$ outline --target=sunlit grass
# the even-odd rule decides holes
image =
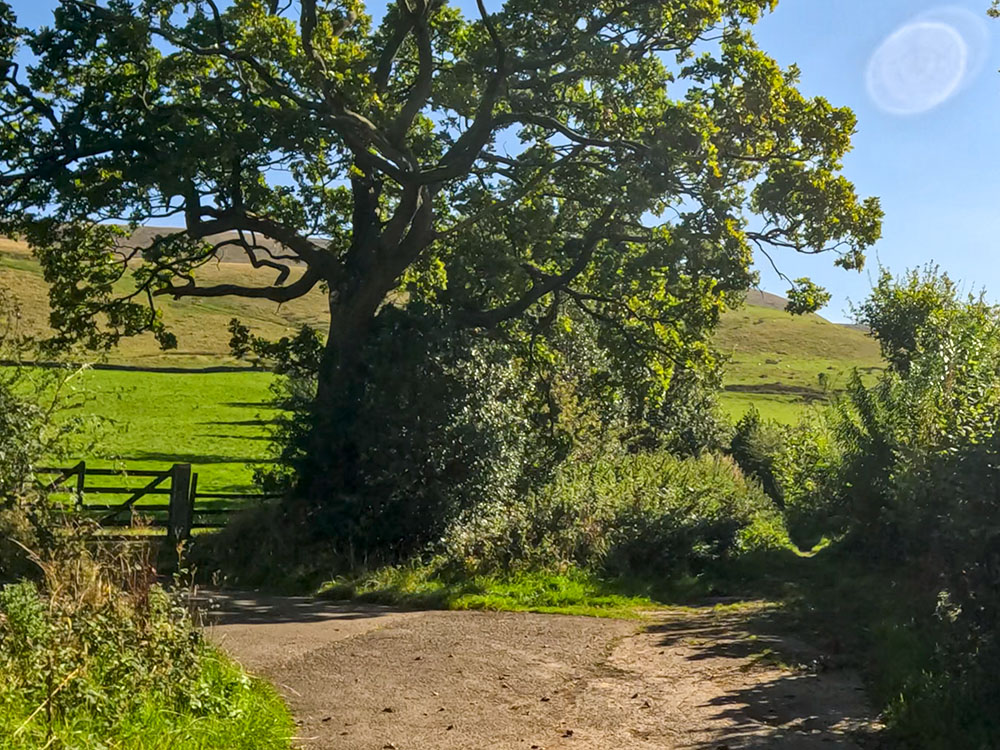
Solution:
[[[157,695],[144,696],[137,711],[114,718],[112,733],[107,732],[108,717],[95,717],[86,704],[54,716],[50,725],[46,713],[13,694],[0,692],[0,750],[41,750],[45,748],[112,748],[122,750],[288,750],[295,728],[290,713],[273,688],[265,682],[247,677],[236,664],[217,652],[204,658],[205,691],[226,698],[226,713],[204,713],[193,707],[182,710]]]
[[[63,419],[82,418],[87,428],[62,463],[86,458],[88,466],[139,469],[164,469],[175,463],[191,463],[199,476],[199,488],[224,491],[252,489],[252,464],[268,460],[269,429],[277,413],[268,404],[273,375],[263,372],[169,374],[161,373],[88,370],[70,382],[74,391],[68,401],[78,405],[62,414]],[[136,478],[131,483],[140,485],[149,480]]]

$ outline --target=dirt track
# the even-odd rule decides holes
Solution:
[[[208,634],[254,672],[271,680],[288,701],[299,722],[298,746],[311,749],[420,750],[433,748],[555,750],[617,750],[701,748],[708,750],[858,748],[856,730],[869,727],[869,714],[857,678],[845,669],[789,670],[777,663],[825,663],[822,656],[795,640],[767,635],[767,613],[668,612],[648,623],[532,614],[464,612],[407,612],[288,599],[224,596]]]

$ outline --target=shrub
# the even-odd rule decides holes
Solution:
[[[902,581],[908,594],[890,620],[873,629],[878,640],[908,643],[912,659],[887,666],[895,673],[881,679],[894,686],[889,715],[913,748],[1000,747],[1000,722],[994,710],[1000,698],[1000,642],[997,637],[1000,620],[1000,371],[1000,310],[975,297],[961,298],[950,280],[929,271],[895,281],[884,273],[870,299],[861,307],[861,317],[879,340],[891,366],[869,388],[855,375],[829,434],[817,433],[779,464],[785,478],[810,477],[825,490],[824,509],[840,519],[852,557],[883,577],[888,594]]]
[[[1,747],[125,747],[167,746],[182,747],[287,748],[291,728],[286,710],[270,689],[253,681],[202,640],[181,600],[154,583],[155,573],[146,554],[109,548],[89,547],[65,541],[54,551],[32,558],[44,573],[39,583],[24,581],[0,589],[0,735],[12,743]]]
[[[837,490],[843,458],[841,446],[836,437],[830,412],[822,412],[803,419],[796,425],[785,430],[779,449],[774,453],[771,470],[783,497],[783,513],[791,539],[797,546],[810,549],[826,537],[837,537],[843,534],[847,524],[843,507],[838,501],[842,494]]]
[[[664,452],[629,454],[609,452],[590,463],[570,461],[560,467],[551,483],[518,502],[492,502],[469,511],[449,528],[442,543],[445,554],[456,564],[479,572],[574,566],[621,576],[675,576],[703,570],[708,564],[752,550],[784,545],[787,541],[779,514],[756,482],[748,481],[730,460],[713,456],[681,459]]]
[[[54,368],[43,370],[19,364],[25,359],[37,355],[37,346],[20,332],[21,312],[15,300],[0,289],[0,358],[4,363],[0,368],[0,583],[38,572],[36,567],[25,557],[24,547],[35,549],[52,542],[49,503],[36,489],[34,469],[43,456],[59,455],[61,447],[67,439],[75,436],[78,420],[60,415],[61,419],[54,419],[55,414],[72,406],[64,396],[65,385],[75,372],[70,368]]]
[[[341,555],[392,561],[404,558],[437,537],[460,509],[492,497],[510,498],[530,485],[532,473],[544,473],[551,458],[528,420],[525,402],[531,398],[518,364],[496,341],[459,333],[448,335],[432,322],[390,307],[380,313],[377,330],[364,353],[365,389],[349,423],[326,425],[330,445],[349,449],[354,475],[350,487],[341,487],[320,504],[291,510],[282,521],[300,542],[320,541],[337,549]],[[303,364],[285,370],[277,400],[289,411],[275,436],[279,467],[258,473],[267,488],[284,487],[294,495],[296,478],[309,474],[303,464],[311,454],[307,448],[324,416],[313,413],[315,363],[300,355],[285,359]],[[291,341],[301,345],[302,335]]]
[[[244,356],[251,352],[272,362],[283,376],[276,399],[289,413],[274,435],[277,462],[258,472],[258,480],[269,490],[288,490],[290,507],[278,519],[291,544],[334,548],[324,559],[341,558],[344,567],[398,563],[438,539],[458,516],[483,503],[509,504],[543,486],[572,450],[585,457],[613,438],[643,450],[664,449],[688,455],[723,444],[722,424],[714,398],[719,375],[695,331],[690,332],[691,357],[656,379],[656,394],[645,369],[616,368],[600,326],[583,313],[544,316],[529,326],[487,331],[470,329],[412,299],[405,306],[387,305],[380,311],[359,358],[357,392],[329,399],[320,409],[315,398],[320,346],[318,337],[308,330],[274,345],[255,339],[237,322],[232,323],[234,353]],[[247,571],[225,560],[223,567],[236,575]]]
[[[783,489],[775,474],[775,458],[780,449],[784,435],[782,429],[774,423],[764,422],[755,407],[751,407],[737,422],[729,446],[729,451],[735,461],[746,474],[759,480],[764,490],[780,509],[784,507],[784,498]]]

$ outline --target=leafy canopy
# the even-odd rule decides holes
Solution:
[[[52,290],[52,321],[63,340],[108,347],[124,336],[152,330],[166,347],[176,343],[157,312],[157,297],[237,295],[285,302],[320,286],[330,292],[330,356],[342,358],[387,301],[444,315],[460,325],[487,330],[501,328],[534,340],[586,318],[604,330],[602,342],[631,376],[663,385],[678,365],[705,354],[701,341],[727,299],[752,283],[751,256],[779,248],[809,253],[834,251],[837,265],[856,270],[881,230],[878,200],[860,198],[839,170],[856,123],[852,112],[797,91],[798,70],[781,68],[755,45],[750,29],[775,0],[511,0],[488,10],[480,0],[471,16],[440,0],[398,0],[375,20],[359,0],[236,0],[230,4],[160,0],[61,0],[51,27],[21,29],[8,5],[0,3],[0,228],[27,236],[43,262]],[[262,273],[260,286],[202,285],[198,270],[225,253],[241,255]],[[799,313],[823,303],[823,291],[800,279],[794,307]],[[136,226],[180,222],[183,231],[134,234]]]

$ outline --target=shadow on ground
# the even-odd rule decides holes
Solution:
[[[819,651],[776,628],[782,615],[763,604],[654,612],[651,627],[636,629],[635,621],[505,612],[398,611],[390,608],[326,602],[303,597],[270,597],[253,593],[207,594],[208,636],[278,688],[295,713],[302,748],[356,750],[383,747],[480,750],[535,747],[550,750],[856,750],[872,746],[861,739],[872,717],[855,673],[823,664]]]
[[[276,597],[255,593],[197,592],[190,600],[206,625],[308,624],[335,621],[369,619],[383,617],[396,611],[390,608],[373,605],[343,605],[307,597]]]
[[[723,692],[705,701],[702,707],[711,710],[719,733],[708,743],[695,743],[689,746],[701,750],[765,750],[810,750],[814,748],[865,748],[888,747],[866,703],[863,686],[836,642],[821,643],[822,649],[802,641],[786,631],[787,619],[779,608],[752,607],[731,612],[705,609],[688,618],[668,619],[648,629],[658,647],[680,655],[694,670],[701,662],[716,668],[722,665],[751,679],[731,681]]]

